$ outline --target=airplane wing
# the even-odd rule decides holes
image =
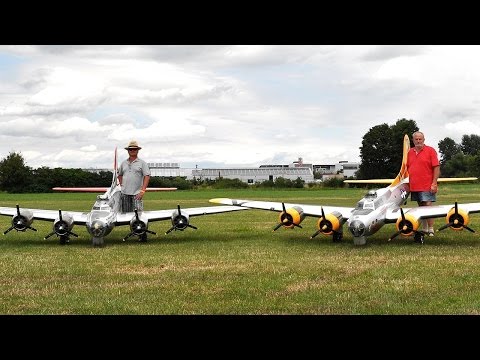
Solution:
[[[342,182],[346,183],[350,183],[381,184],[390,184],[395,180],[393,179],[365,179],[363,180],[345,180]],[[476,177],[465,177],[463,178],[439,178],[438,177],[437,182],[448,182],[467,181],[474,181],[479,179]],[[404,182],[408,183],[408,179]]]
[[[38,209],[34,209],[22,208],[21,211],[30,211],[33,215],[33,219],[40,220],[49,221],[54,222],[59,216],[59,211],[55,210]],[[88,212],[64,211],[73,216],[74,224],[81,225],[86,224]],[[12,216],[17,215],[17,209],[9,207],[0,207],[0,215],[7,216]]]
[[[238,207],[244,207],[254,209],[260,209],[281,212],[283,211],[283,206],[281,202],[269,202],[222,198],[209,199],[209,202],[214,203],[237,206]],[[320,217],[322,216],[322,207],[324,213],[330,213],[337,211],[342,214],[343,218],[348,219],[354,208],[350,207],[332,206],[308,205],[304,204],[284,203],[286,208],[298,207],[302,208],[305,216]]]
[[[181,212],[191,217],[204,215],[221,213],[242,210],[249,210],[246,208],[242,208],[235,206],[208,206],[210,207],[182,208],[181,207]],[[166,210],[159,210],[143,211],[142,216],[147,218],[149,222],[171,219],[173,213],[179,209],[168,209]],[[133,211],[128,213],[118,213],[117,218],[116,225],[124,225],[129,224],[134,215]]]
[[[411,208],[402,208],[404,213],[405,214],[411,214],[414,218],[419,219],[436,218],[445,217],[448,213],[455,205],[450,204],[448,205],[419,206]],[[458,207],[468,213],[480,213],[480,203],[465,203],[461,204],[458,204]],[[396,222],[401,215],[399,207],[392,210],[387,211],[386,216],[386,222],[391,223]]]
[[[442,217],[446,216],[448,212],[452,209],[453,205],[445,205],[423,206],[415,207],[408,210],[408,213],[415,216],[417,218],[435,218]],[[462,204],[458,204],[458,207],[465,211],[469,213],[480,213],[480,203],[464,203]]]

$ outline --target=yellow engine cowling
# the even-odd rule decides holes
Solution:
[[[413,234],[419,227],[420,223],[418,219],[412,215],[407,213],[404,217],[399,217],[396,222],[396,227],[398,231],[400,231],[401,235],[405,236],[409,236]]]
[[[302,208],[298,206],[295,206],[290,208],[286,209],[286,214],[284,210],[282,211],[279,216],[279,221],[283,224],[284,228],[289,229],[293,228],[296,225],[298,225],[304,220],[305,216],[304,212]]]
[[[455,207],[452,207],[449,211],[446,216],[446,223],[451,225],[449,227],[454,230],[459,231],[459,230],[463,230],[464,226],[468,225],[469,221],[469,216],[467,212],[465,210],[458,208],[456,212]]]
[[[337,211],[333,212],[325,215],[325,219],[323,216],[318,219],[317,224],[317,228],[322,234],[327,235],[333,235],[333,233],[339,231],[344,221],[342,214]]]

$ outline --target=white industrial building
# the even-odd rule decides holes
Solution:
[[[312,169],[307,167],[263,167],[259,168],[223,168],[197,169],[193,170],[193,176],[199,179],[208,179],[212,180],[221,177],[231,179],[238,179],[249,184],[266,181],[274,181],[279,177],[293,181],[299,178],[307,182],[313,182],[314,178]]]
[[[257,168],[181,168],[178,163],[149,162],[147,163],[151,171],[151,175],[155,177],[181,177],[191,181],[194,178],[201,180],[207,179],[212,180],[220,178],[238,179],[249,184],[252,184],[269,180],[274,181],[279,177],[294,181],[299,178],[307,183],[314,182],[314,173],[321,173],[324,179],[331,177],[338,177],[349,178],[354,176],[359,167],[359,163],[350,163],[346,161],[341,161],[336,164],[315,165],[303,163],[303,158],[297,160],[288,165],[262,165]],[[108,171],[112,171],[109,169],[85,169],[91,172]]]
[[[149,167],[151,172],[151,176],[162,177],[180,177],[185,178],[189,180],[193,179],[192,171],[195,169],[191,168],[180,168],[179,163],[160,163],[157,162],[153,163],[146,163]]]

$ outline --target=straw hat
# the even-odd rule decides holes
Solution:
[[[141,147],[139,147],[137,141],[135,140],[131,140],[128,145],[129,146],[125,147],[126,150],[131,149],[141,149]]]

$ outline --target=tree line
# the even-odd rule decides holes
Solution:
[[[52,192],[52,187],[89,187],[110,186],[113,174],[111,171],[90,172],[81,169],[40,167],[36,169],[27,166],[21,153],[13,152],[0,161],[0,191],[5,191],[11,193],[39,193]],[[393,178],[397,175],[401,165],[404,134],[408,134],[413,148],[412,134],[419,129],[415,120],[398,119],[395,124],[390,126],[385,123],[374,126],[363,136],[360,151],[361,161],[356,175],[356,179]],[[441,177],[480,177],[480,136],[472,134],[463,136],[460,144],[455,143],[453,139],[446,137],[438,143]],[[204,180],[198,179],[188,180],[182,177],[151,177],[149,187],[174,187],[183,190],[206,187],[217,188],[243,188],[252,187],[275,188],[301,188],[305,187],[305,181],[299,178],[292,180],[279,177],[274,181],[269,180],[258,184],[249,185],[238,179],[230,179],[220,178],[213,180]],[[309,187],[325,186],[330,187],[343,187],[343,181],[336,179],[322,184],[308,184]],[[426,144],[428,145],[428,133],[426,133]]]
[[[12,152],[0,162],[0,191],[4,191],[10,193],[42,193],[53,192],[52,187],[107,187],[111,185],[113,175],[113,171],[106,171],[92,172],[77,168],[78,169],[68,168],[54,168],[42,167],[34,169],[26,165],[23,157],[20,153]],[[209,188],[245,188],[250,187],[295,188],[303,188],[306,182],[299,178],[292,180],[279,177],[274,181],[266,181],[259,184],[249,185],[238,179],[230,179],[220,178],[213,180],[206,179],[202,180],[198,179],[188,180],[183,177],[160,177],[152,176],[149,183],[149,187],[175,187],[180,190],[184,190],[204,187]]]

